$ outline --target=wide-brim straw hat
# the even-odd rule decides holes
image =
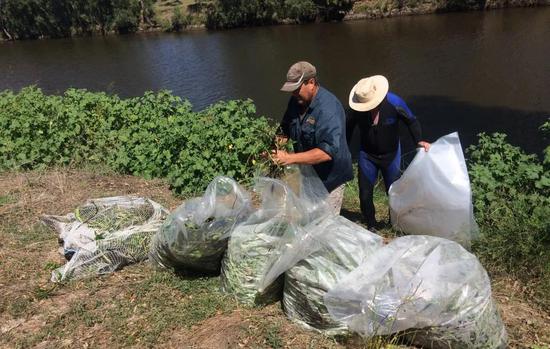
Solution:
[[[356,111],[369,111],[375,108],[383,101],[389,90],[389,82],[383,75],[375,75],[359,80],[352,89],[349,96],[349,106]]]

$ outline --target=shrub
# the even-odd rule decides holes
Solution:
[[[486,135],[481,133],[478,144],[469,147],[469,173],[472,185],[475,213],[481,232],[480,238],[474,245],[475,251],[491,270],[515,273],[519,276],[538,280],[539,286],[550,290],[550,212],[550,174],[548,162],[541,163],[536,155],[527,155],[520,148],[510,145],[503,134]],[[547,292],[542,301],[550,302]]]
[[[180,31],[185,28],[190,24],[191,20],[190,16],[189,15],[185,15],[181,9],[181,8],[178,7],[174,9],[170,22],[171,22],[171,26],[170,30],[173,31]]]
[[[0,170],[43,168],[49,166],[104,164],[119,172],[152,178],[156,177],[167,178],[177,193],[189,195],[201,192],[216,175],[228,175],[239,181],[248,181],[260,167],[265,171],[272,170],[260,154],[269,150],[276,130],[264,117],[257,117],[255,107],[251,100],[220,102],[200,112],[193,112],[190,103],[166,91],[155,93],[146,91],[145,96],[122,100],[115,96],[73,89],[67,90],[63,96],[47,96],[39,89],[30,86],[17,94],[7,91],[0,93]]]
[[[285,0],[285,11],[287,17],[294,20],[298,22],[307,22],[315,20],[317,15],[317,8],[315,4],[312,0]]]
[[[114,28],[118,33],[125,34],[129,33],[136,32],[139,26],[139,18],[131,10],[127,9],[119,9],[116,13],[114,19]]]

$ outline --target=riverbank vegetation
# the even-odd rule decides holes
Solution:
[[[542,162],[537,155],[528,155],[519,148],[507,143],[505,134],[497,134],[490,135],[481,134],[478,144],[471,146],[467,151],[469,172],[473,193],[475,216],[480,228],[480,237],[474,244],[474,251],[481,258],[484,265],[494,273],[518,275],[526,284],[531,284],[533,296],[550,309],[550,145],[543,150],[544,156]],[[546,136],[550,135],[548,121],[540,129]]]
[[[251,1],[245,0],[233,1],[217,0],[213,1],[207,0],[188,1],[174,0],[101,0],[91,1],[69,0],[5,0],[0,3],[0,32],[3,39],[11,40],[64,37],[112,33],[128,33],[145,30],[179,31],[191,25],[205,25],[210,29],[283,23],[288,20],[303,21],[342,19],[352,6],[353,0],[263,0]]]
[[[0,3],[0,30],[4,38],[8,40],[68,37],[76,35],[90,35],[94,33],[100,33],[104,35],[109,32],[126,33],[137,31],[140,25],[152,24],[153,12],[153,0],[95,0],[91,1],[71,0],[5,0]]]
[[[216,29],[288,23],[301,23],[361,18],[370,18],[454,11],[479,10],[504,7],[549,5],[548,0],[430,0],[426,1],[410,0],[234,0],[97,0],[90,1],[71,0],[5,0],[0,2],[0,39],[13,40],[66,37],[113,33],[130,33],[140,31],[180,31],[188,28],[205,27],[211,29]]]
[[[151,178],[165,178],[177,194],[187,196],[200,193],[216,175],[227,175],[246,183],[260,170],[264,173],[272,171],[262,154],[271,148],[276,127],[264,117],[258,117],[252,100],[220,102],[195,113],[190,103],[166,91],[155,93],[147,92],[141,97],[122,99],[114,95],[70,89],[60,96],[44,94],[39,88],[27,87],[17,93],[6,91],[0,93],[0,171],[45,169],[55,166],[105,166],[118,173]],[[503,134],[486,135],[481,134],[478,143],[468,149],[468,162],[474,196],[476,216],[481,228],[481,236],[475,247],[478,254],[493,271],[517,274],[536,283],[536,290],[543,302],[549,304],[550,276],[550,147],[543,150],[545,158],[542,162],[536,155],[527,155],[519,148],[510,145]],[[548,135],[550,126],[548,122],[540,128]]]
[[[135,265],[109,277],[53,286],[48,281],[50,272],[63,262],[57,252],[55,236],[46,233],[37,223],[40,214],[65,214],[90,197],[133,194],[149,197],[171,209],[180,204],[182,199],[201,192],[215,175],[226,174],[245,182],[257,171],[261,152],[270,147],[275,128],[266,118],[257,117],[252,101],[220,102],[202,111],[193,112],[190,103],[167,92],[147,93],[140,97],[123,99],[113,95],[70,89],[60,96],[46,95],[34,86],[17,92],[7,91],[0,93],[0,211],[0,282],[4,297],[0,301],[1,345],[28,347],[36,345],[52,346],[67,339],[78,346],[103,346],[107,343],[140,346],[155,345],[213,347],[219,343],[245,347],[290,347],[359,348],[369,346],[353,337],[335,341],[301,329],[286,321],[280,308],[250,309],[241,307],[218,291],[219,278],[183,277],[165,272],[152,271],[147,265]],[[550,324],[550,182],[550,147],[541,150],[543,156],[529,155],[508,143],[503,134],[480,135],[478,143],[470,147],[466,155],[473,190],[475,215],[482,233],[472,249],[492,276],[494,293],[511,337],[511,347],[543,347],[550,343],[546,329]],[[360,219],[357,182],[349,182],[346,187],[343,214],[357,223]],[[380,184],[374,196],[379,221],[387,220],[387,201]],[[389,239],[399,234],[388,225],[379,231]],[[548,136],[550,120],[540,130]]]
[[[276,129],[263,117],[257,117],[255,107],[251,100],[220,102],[200,112],[193,112],[191,103],[165,91],[156,93],[148,92],[141,97],[121,99],[116,96],[82,90],[69,89],[62,96],[44,95],[40,89],[29,87],[17,93],[6,91],[0,93],[0,170],[21,169],[25,170],[42,169],[53,166],[105,165],[116,172],[151,178],[166,178],[177,193],[189,195],[202,192],[215,175],[228,175],[239,181],[246,181],[252,178],[257,171],[270,171],[268,161],[261,154],[271,149]]]

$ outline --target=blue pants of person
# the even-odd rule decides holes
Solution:
[[[378,176],[379,170],[382,174],[386,190],[387,193],[392,183],[398,179],[400,175],[400,166],[401,150],[399,145],[394,158],[387,166],[381,166],[368,159],[367,155],[362,149],[359,153],[359,164],[358,177],[360,196],[360,206],[362,214],[367,224],[368,228],[374,228],[376,223],[375,216],[375,207],[373,201],[373,192]]]

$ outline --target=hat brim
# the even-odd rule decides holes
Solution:
[[[280,90],[284,92],[292,92],[298,89],[302,83],[302,79],[301,79],[297,82],[288,82],[288,81],[284,83]]]
[[[365,111],[369,111],[373,109],[379,105],[383,101],[389,90],[389,82],[384,76],[380,75],[375,76],[371,77],[374,81],[376,88],[376,93],[373,99],[367,102],[361,102],[356,99],[355,91],[358,86],[358,83],[354,86],[350,92],[349,97],[349,106],[354,110],[362,112]]]

